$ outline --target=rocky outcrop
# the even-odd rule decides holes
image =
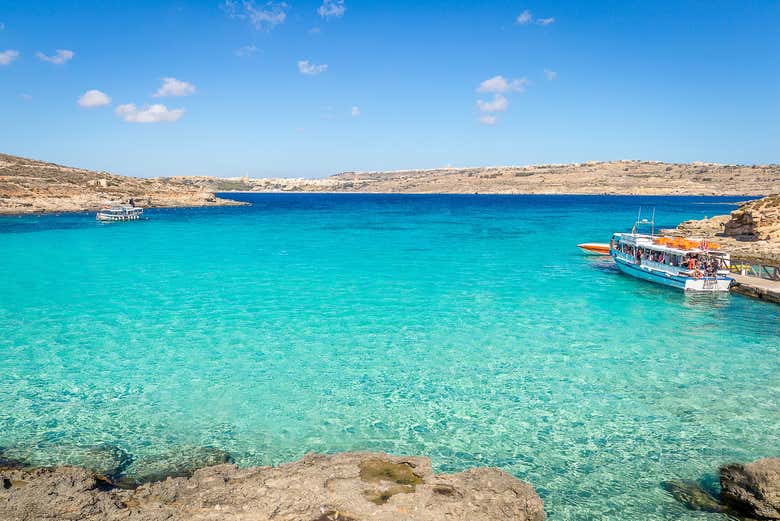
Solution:
[[[753,262],[761,264],[780,265],[780,194],[743,203],[729,215],[716,216],[708,219],[685,221],[672,230],[662,230],[662,233],[709,239],[722,245],[733,257],[744,262]]]
[[[732,464],[722,467],[720,472],[721,494],[721,501],[730,507],[747,515],[761,519],[780,519],[780,458],[765,458],[746,464]]]
[[[780,195],[774,195],[742,204],[739,209],[732,212],[729,219],[724,224],[723,235],[743,240],[766,241],[773,241],[780,242]]]
[[[0,519],[24,521],[42,520],[131,521],[223,520],[336,521],[438,521],[444,519],[470,521],[541,521],[546,518],[542,501],[531,486],[498,469],[478,468],[455,474],[434,474],[428,458],[391,456],[381,453],[345,453],[333,455],[308,455],[299,461],[274,467],[241,468],[228,464],[202,468],[192,475],[145,484],[133,490],[120,489],[82,468],[68,467],[0,470]]]
[[[235,205],[239,203],[215,197],[213,190],[200,184],[180,178],[140,178],[126,177],[104,172],[98,172],[0,154],[0,214],[15,214],[94,210],[111,203],[127,203],[132,197],[140,207],[181,207]]]
[[[763,521],[780,519],[780,458],[765,458],[746,464],[728,464],[720,468],[720,494],[710,491],[697,482],[684,480],[672,480],[661,484],[673,497],[692,510],[726,514],[733,518],[744,520]]]

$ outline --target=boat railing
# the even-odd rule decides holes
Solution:
[[[646,259],[642,259],[642,266],[645,266],[649,268],[671,273],[675,273],[679,271],[680,268],[678,266],[674,266],[660,262]]]

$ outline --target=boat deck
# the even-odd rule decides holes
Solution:
[[[760,299],[780,304],[780,281],[774,281],[755,277],[736,274],[731,275],[734,280],[731,289],[733,292]]]

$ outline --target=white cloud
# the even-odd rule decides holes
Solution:
[[[27,101],[29,101],[33,99],[33,98],[30,94],[26,93],[20,93],[19,96],[22,100]]]
[[[532,15],[530,11],[528,10],[524,10],[517,18],[516,20],[518,24],[524,25],[530,23],[532,20]]]
[[[181,81],[171,77],[165,77],[161,86],[152,97],[158,98],[168,96],[187,96],[192,94],[196,91],[196,87],[192,84],[185,81]]]
[[[361,115],[361,111],[359,107],[357,106],[353,106],[351,109],[351,116],[353,117],[357,117]]]
[[[286,2],[279,2],[269,1],[258,7],[254,0],[226,0],[222,6],[223,10],[232,18],[246,20],[258,30],[270,30],[282,23],[286,20],[286,12],[289,6]]]
[[[63,64],[72,59],[75,55],[74,51],[62,49],[57,49],[55,55],[49,56],[39,51],[35,55],[40,59],[58,65]]]
[[[487,125],[495,125],[497,122],[497,118],[495,115],[487,114],[483,114],[479,119],[480,123]]]
[[[254,45],[247,45],[239,48],[234,51],[235,56],[244,57],[251,56],[257,53],[260,50]]]
[[[535,22],[539,25],[546,26],[551,24],[555,22],[555,18],[551,17],[547,18],[539,19]]]
[[[181,118],[185,111],[184,109],[176,109],[170,110],[165,105],[159,104],[155,104],[147,106],[139,110],[134,103],[120,105],[116,108],[115,113],[126,122],[143,123],[174,122]]]
[[[77,101],[78,105],[85,108],[90,108],[104,106],[111,103],[110,97],[101,91],[93,89],[85,92]]]
[[[330,17],[338,18],[342,17],[346,11],[345,0],[323,0],[322,5],[317,10],[319,15],[324,18],[332,18]]]
[[[317,65],[312,63],[308,60],[301,60],[297,63],[300,74],[309,75],[316,75],[325,72],[328,68],[328,64],[323,64]]]
[[[544,69],[544,74],[547,79],[551,81],[556,79],[557,77],[557,72],[554,71],[549,69]]]
[[[8,65],[15,60],[20,56],[19,52],[15,50],[7,50],[3,51],[0,51],[0,65]]]
[[[491,113],[499,112],[503,112],[507,110],[508,106],[508,99],[501,94],[495,94],[492,101],[477,100],[476,104],[478,109],[482,112]]]
[[[512,91],[513,92],[523,92],[525,88],[530,82],[525,78],[514,79],[510,81],[500,75],[498,75],[482,82],[477,88],[477,92],[486,93],[504,93]]]

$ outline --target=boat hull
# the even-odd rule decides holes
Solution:
[[[712,292],[723,292],[728,291],[733,279],[726,277],[714,277],[694,278],[651,269],[645,266],[641,266],[634,263],[630,263],[620,258],[613,256],[616,264],[619,270],[624,273],[640,279],[687,291]]]
[[[594,255],[609,255],[610,251],[610,245],[606,243],[583,243],[577,245],[581,250],[587,254]]]

